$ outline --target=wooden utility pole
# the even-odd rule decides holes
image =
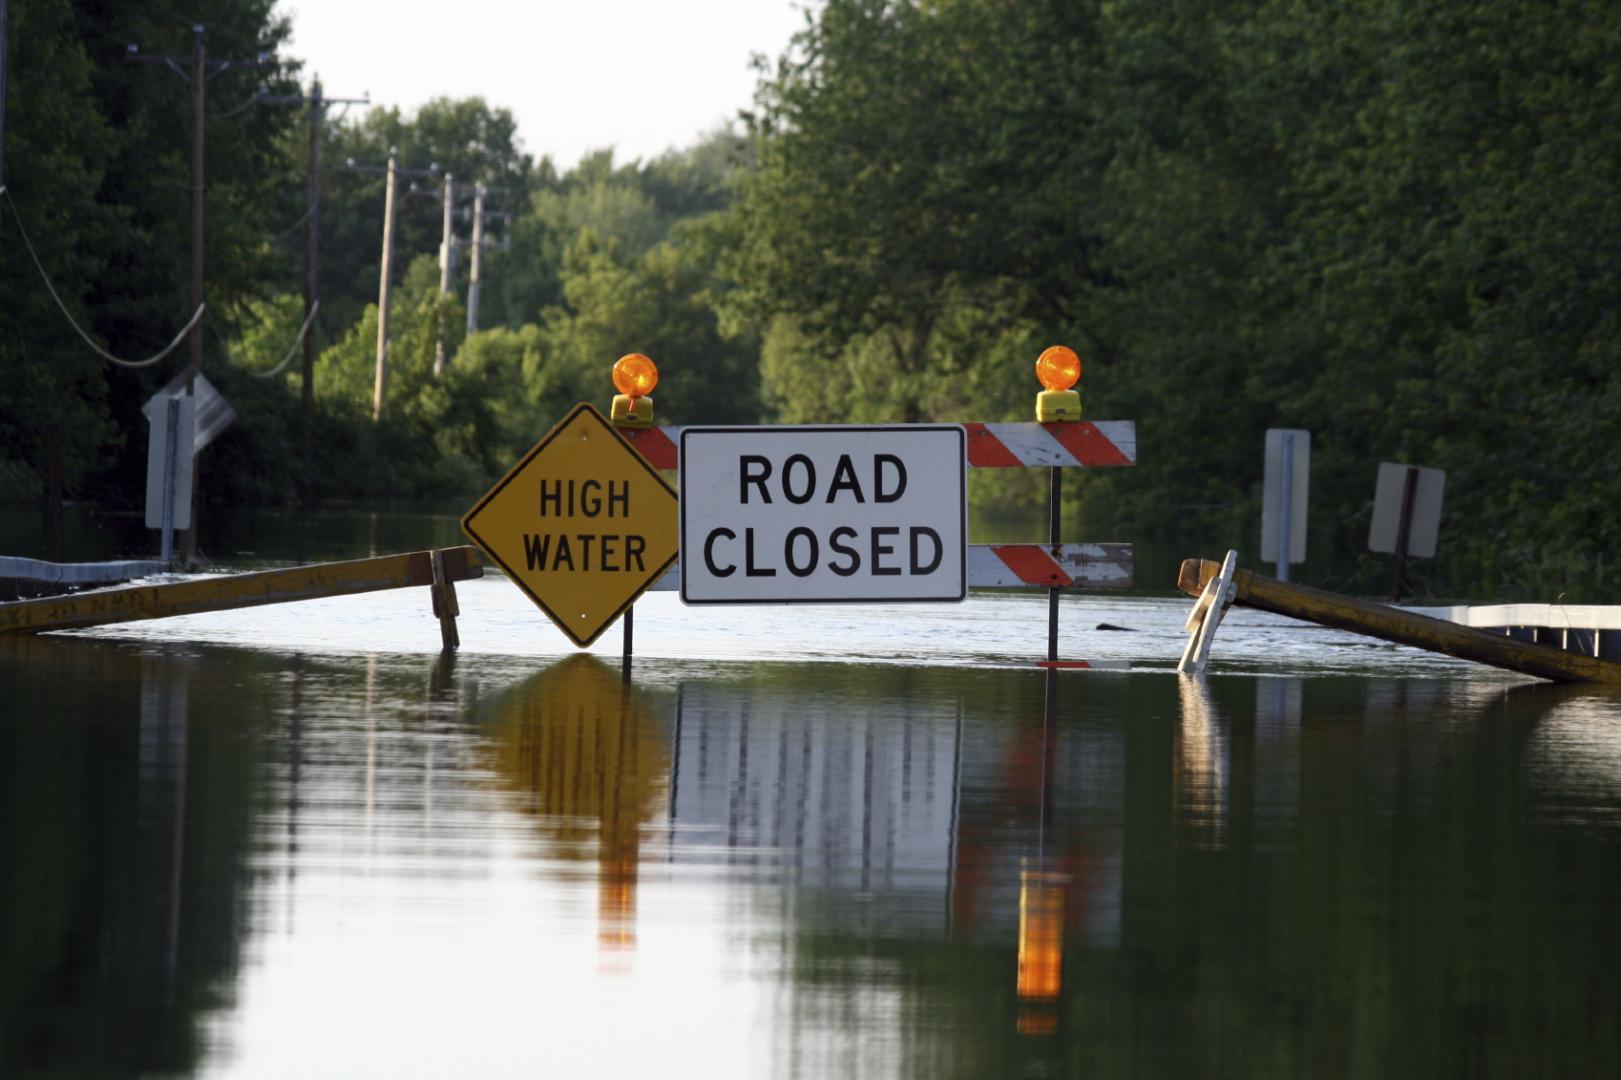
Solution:
[[[138,45],[129,46],[128,61],[165,64],[187,81],[191,92],[191,244],[188,289],[189,308],[194,314],[203,303],[205,195],[204,165],[205,157],[205,98],[207,78],[234,67],[255,67],[267,62],[267,53],[251,59],[228,59],[208,61],[204,46],[204,25],[193,24],[193,46],[189,57],[141,54]],[[186,394],[194,396],[196,380],[202,370],[202,329],[199,321],[193,324],[188,336],[188,363],[185,372]],[[193,510],[191,527],[184,532],[183,559],[188,564],[195,563],[197,521],[195,509],[199,491],[198,468],[194,463],[192,491]],[[189,70],[181,65],[189,60]]]
[[[301,409],[307,419],[313,409],[313,369],[318,351],[318,337],[312,319],[318,300],[318,252],[320,209],[320,140],[326,109],[333,104],[369,104],[369,98],[331,98],[324,95],[317,75],[312,81],[310,94],[277,95],[261,94],[256,100],[262,104],[285,105],[305,105],[308,109],[308,169],[306,201],[304,267],[304,322],[309,326],[302,343],[303,356],[301,388]]]
[[[7,51],[9,10],[9,0],[0,0],[0,187],[4,187],[5,111],[7,74]]]
[[[306,323],[310,321],[314,305],[318,299],[317,258],[319,219],[319,198],[320,136],[324,107],[320,78],[314,77],[308,101],[309,124],[308,141],[307,212],[305,236],[304,311]],[[309,325],[302,342],[301,409],[305,419],[306,435],[305,460],[308,466],[308,426],[313,407],[313,371],[316,353],[316,335],[314,325]]]
[[[484,201],[487,189],[481,184],[475,187],[475,195],[472,219],[472,227],[468,298],[467,325],[468,337],[476,334],[478,329],[480,270],[483,233]]]
[[[205,53],[202,25],[193,26],[194,35],[190,81],[192,94],[191,203],[191,246],[188,309],[194,312],[202,303],[204,263],[203,245],[205,212],[204,165],[205,98]],[[188,365],[186,371],[186,392],[193,395],[195,379],[202,369],[202,330],[200,322],[192,326],[188,339]],[[187,550],[188,559],[195,553],[194,529],[188,531]]]
[[[440,257],[440,297],[447,297],[451,293],[454,258],[453,212],[454,190],[453,175],[447,173],[444,179],[442,214],[442,239]],[[442,374],[445,366],[444,332],[442,325],[436,347],[434,371],[436,377]]]
[[[374,392],[374,423],[381,418],[386,393],[387,367],[388,322],[397,182],[397,152],[392,148],[388,159],[385,198],[385,211],[378,308],[378,332]]]
[[[437,176],[440,170],[436,163],[425,169],[406,168],[398,165],[398,148],[390,148],[387,164],[383,167],[361,164],[350,157],[344,167],[349,171],[367,173],[382,173],[386,175],[382,261],[379,284],[378,336],[374,390],[373,422],[380,420],[386,396],[389,301],[390,296],[398,181],[400,176]]]

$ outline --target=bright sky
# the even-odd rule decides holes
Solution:
[[[591,150],[613,146],[618,161],[655,156],[667,149],[686,147],[751,104],[756,77],[750,66],[751,53],[777,57],[804,22],[803,0],[419,0],[281,0],[279,10],[292,18],[293,34],[288,53],[305,61],[304,78],[319,73],[325,94],[336,97],[370,96],[373,103],[413,111],[430,98],[479,96],[514,113],[524,148],[537,159],[548,154],[563,169]]]

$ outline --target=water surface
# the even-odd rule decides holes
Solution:
[[[1604,1076],[1620,1053],[1621,705],[1614,696],[1532,682],[1243,611],[1221,629],[1209,678],[1176,677],[1184,601],[1068,598],[1063,652],[1132,666],[1053,677],[1029,665],[1046,641],[1042,597],[976,595],[959,607],[686,610],[668,594],[638,605],[634,680],[622,683],[617,632],[576,654],[509,583],[493,578],[461,586],[463,654],[441,658],[424,589],[0,642],[0,995],[0,1075],[409,1076],[539,1074],[565,1076]]]

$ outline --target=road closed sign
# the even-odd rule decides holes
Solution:
[[[680,596],[689,604],[961,601],[966,595],[965,432],[959,425],[685,428],[680,435]]]

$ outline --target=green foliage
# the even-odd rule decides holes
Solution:
[[[17,223],[20,214],[41,260],[76,319],[86,321],[85,299],[105,265],[104,241],[111,214],[76,209],[91,203],[112,149],[113,134],[95,109],[89,59],[71,32],[73,16],[67,0],[18,0],[10,9],[6,168],[7,197],[0,200],[0,393],[0,495],[37,496],[46,481],[46,447],[53,428],[61,439],[64,482],[71,488],[100,462],[109,440],[106,373],[61,316],[25,250]],[[71,144],[62,142],[62,131],[76,132]]]
[[[764,328],[763,392],[786,418],[936,418],[955,384],[974,391],[960,417],[1028,416],[1028,364],[1044,340],[1068,339],[1086,352],[1086,414],[1138,421],[1140,466],[1074,481],[1088,523],[1127,536],[1212,533],[1253,551],[1263,430],[1296,425],[1313,431],[1312,567],[1341,586],[1375,565],[1362,556],[1376,463],[1409,460],[1449,470],[1447,519],[1429,587],[1604,596],[1621,582],[1610,552],[1621,538],[1621,482],[1594,448],[1616,425],[1621,389],[1614,310],[1621,162],[1615,125],[1621,17],[1588,5],[1305,5],[1277,0],[1218,6],[830,0],[761,84],[751,130],[758,161],[738,207],[731,319]]]

